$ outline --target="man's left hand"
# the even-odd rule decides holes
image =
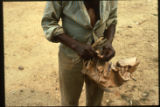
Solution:
[[[115,55],[115,51],[111,44],[103,47],[102,57],[100,59],[103,61],[108,61],[112,59]]]

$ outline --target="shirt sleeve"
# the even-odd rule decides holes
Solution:
[[[112,1],[110,2],[111,10],[109,16],[109,17],[106,24],[108,25],[106,26],[110,26],[112,24],[117,24],[117,0]]]
[[[54,43],[58,42],[53,38],[56,36],[60,34],[64,33],[64,31],[62,27],[63,26],[61,26],[57,23],[59,22],[62,11],[62,3],[59,1],[48,1],[46,4],[45,11],[44,9],[44,14],[41,21],[41,25],[45,34],[46,37],[50,42],[52,38],[52,42],[56,42]]]

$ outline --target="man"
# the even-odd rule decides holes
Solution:
[[[117,21],[117,1],[113,0],[114,1],[108,1],[92,0],[92,3],[90,0],[78,1],[74,1],[49,1],[47,2],[43,18],[42,19],[42,26],[45,33],[47,39],[52,42],[60,42],[59,59],[59,77],[60,81],[61,101],[62,105],[78,105],[78,103],[84,81],[85,81],[86,85],[86,105],[94,106],[101,105],[101,101],[103,96],[103,91],[100,87],[87,77],[81,73],[83,62],[81,61],[77,63],[75,60],[79,57],[84,60],[88,60],[92,58],[97,56],[96,52],[92,49],[91,45],[100,37],[103,36],[108,39],[108,44],[103,47],[103,56],[102,60],[108,61],[116,54],[112,46],[112,42],[114,37]],[[61,17],[62,21],[62,27],[58,23]]]

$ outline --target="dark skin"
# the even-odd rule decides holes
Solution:
[[[108,44],[105,44],[107,45],[103,47],[103,56],[105,56],[101,59],[104,61],[108,61],[115,56],[115,51],[113,47],[112,46],[113,39],[115,34],[116,29],[116,25],[114,24],[113,24],[109,26],[107,30],[105,30],[104,35],[104,37],[108,39]]]
[[[97,57],[97,53],[95,52],[91,46],[91,45],[84,44],[76,40],[75,40],[71,37],[66,34],[65,35],[64,33],[59,35],[54,38],[55,39],[63,44],[67,46],[76,52],[82,59],[87,60],[94,58],[92,57]],[[104,61],[109,61],[115,54],[115,52],[112,46],[112,43],[115,31],[115,25],[111,25],[104,33],[104,37],[108,39],[109,40],[109,44],[103,47],[103,54],[104,58],[99,58]],[[92,0],[92,2],[88,1],[90,0],[85,0],[84,3],[88,12],[88,13],[90,17],[91,22],[91,26],[93,27],[98,19],[100,19],[99,10],[99,0]]]

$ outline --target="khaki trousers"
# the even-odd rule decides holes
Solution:
[[[59,53],[59,77],[60,83],[61,101],[61,105],[64,106],[78,106],[78,104],[80,96],[82,89],[84,81],[86,85],[86,105],[89,106],[100,106],[101,104],[101,99],[102,101],[104,91],[100,88],[99,88],[97,84],[96,84],[88,78],[81,73],[82,67],[82,62],[76,64],[72,62],[72,60],[66,56],[63,52],[62,53],[60,48]]]

